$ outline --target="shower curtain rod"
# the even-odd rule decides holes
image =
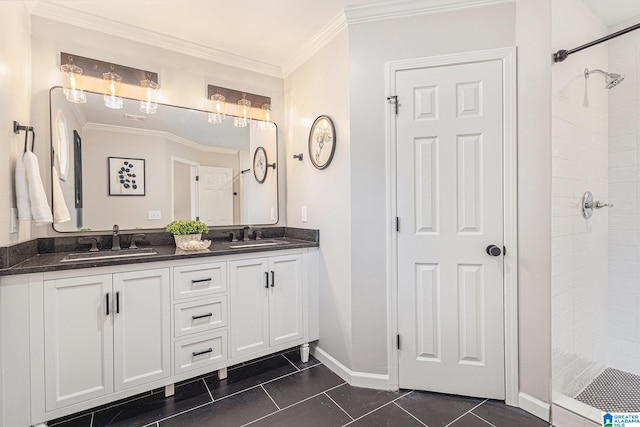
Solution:
[[[611,34],[570,50],[560,50],[553,54],[553,59],[556,63],[564,61],[569,55],[587,48],[591,47],[619,36],[635,30],[640,28],[640,23],[624,29]]]

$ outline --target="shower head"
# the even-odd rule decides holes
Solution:
[[[602,75],[605,79],[606,89],[611,89],[616,86],[624,80],[625,76],[615,73],[611,73],[596,69],[591,70],[585,69],[584,72],[585,78],[589,79],[589,74],[594,73]]]

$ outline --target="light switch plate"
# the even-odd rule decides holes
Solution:
[[[148,211],[148,219],[151,220],[160,220],[161,218],[161,211]]]

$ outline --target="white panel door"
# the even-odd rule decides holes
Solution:
[[[227,168],[199,166],[199,219],[209,225],[215,226],[222,225],[233,225],[233,177],[231,168]]]
[[[268,348],[269,344],[269,301],[268,296],[269,290],[268,283],[269,265],[268,258],[257,258],[248,260],[230,261],[229,266],[229,288],[230,338],[231,358],[240,356]]]
[[[48,411],[113,393],[113,329],[112,325],[113,307],[106,308],[111,298],[112,278],[110,274],[55,280],[44,281],[44,320],[46,399],[46,407]]]
[[[170,307],[169,269],[157,269],[143,271],[113,274],[114,304],[114,374],[116,391],[133,387],[167,377],[171,374],[170,319],[171,314]]]
[[[302,306],[303,307],[301,258],[299,254],[274,257],[270,258],[269,318],[270,334],[270,347],[302,339],[304,335]]]
[[[499,399],[504,399],[503,258],[487,255],[486,248],[491,244],[503,249],[503,170],[502,161],[503,139],[502,68],[501,61],[482,62],[399,71],[396,75],[396,87],[400,109],[397,118],[397,206],[400,225],[398,236],[398,326],[402,341],[399,356],[399,387]]]

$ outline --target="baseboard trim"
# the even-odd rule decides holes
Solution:
[[[548,422],[550,421],[550,405],[542,401],[527,394],[520,392],[519,395],[519,407],[525,411],[531,413],[531,414]]]
[[[315,345],[311,345],[311,354],[323,363],[335,373],[352,386],[382,390],[389,390],[389,376],[387,375],[358,372],[352,371],[328,353]]]

